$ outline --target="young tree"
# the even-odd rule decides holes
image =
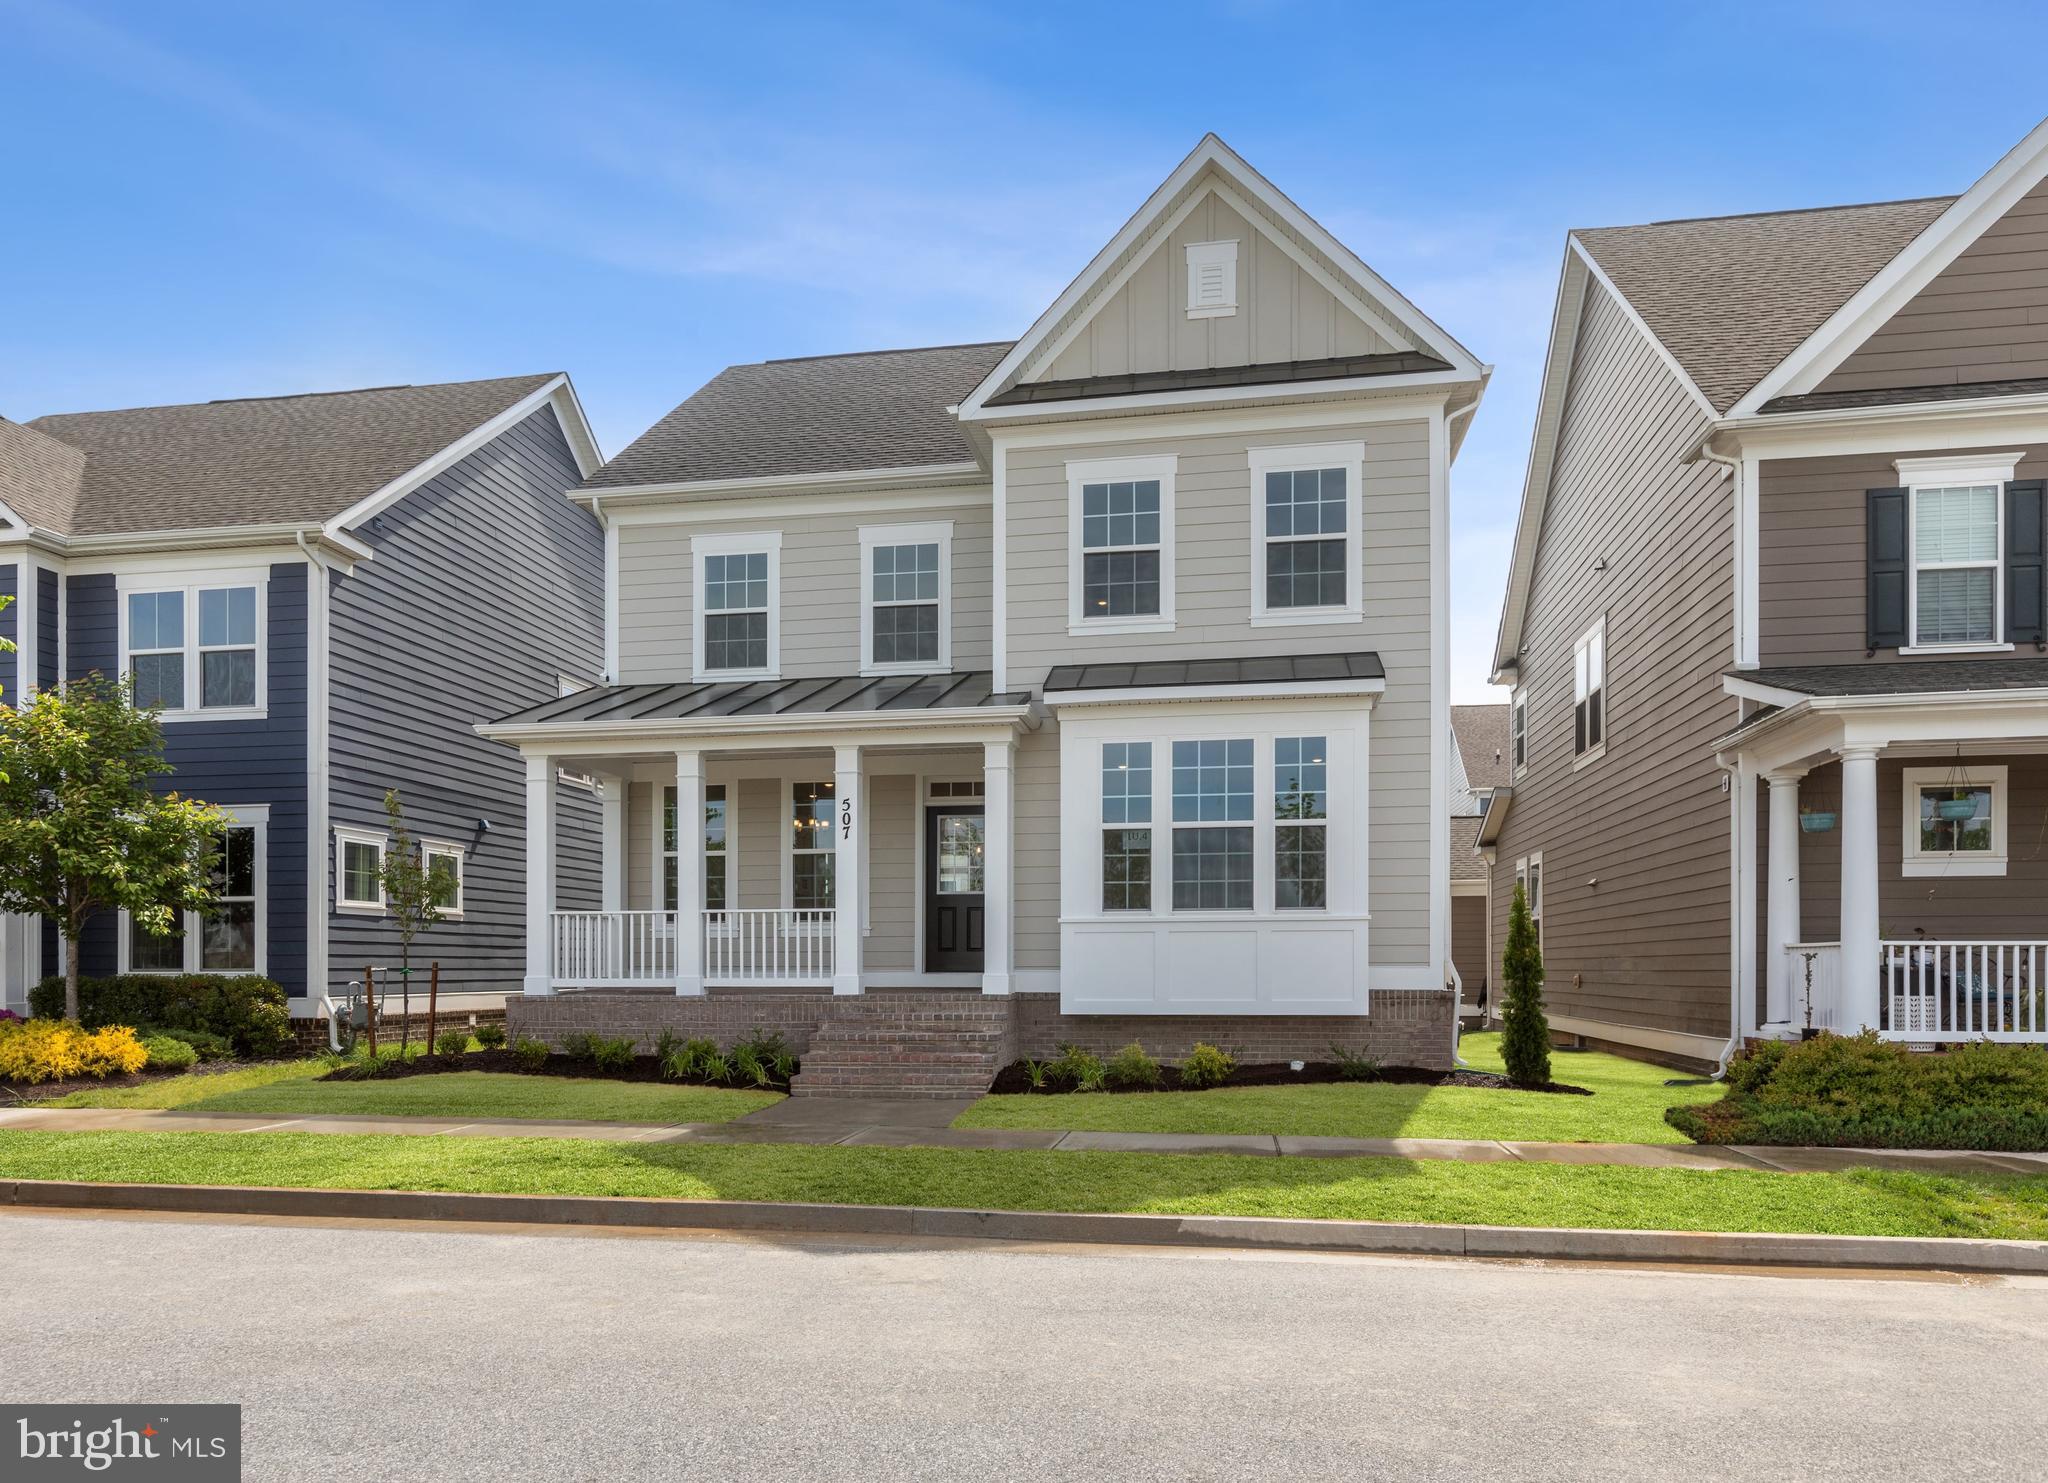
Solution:
[[[16,653],[16,645],[9,640],[0,637],[0,655]],[[4,613],[14,602],[14,598],[10,596],[0,597],[0,613]],[[4,699],[4,686],[0,686],[0,699]],[[5,782],[4,773],[0,773],[0,782]]]
[[[211,874],[227,816],[205,802],[151,791],[150,781],[173,771],[163,758],[163,737],[154,711],[135,708],[129,684],[93,675],[60,688],[40,690],[18,707],[0,705],[0,912],[29,913],[52,918],[66,944],[65,1016],[78,1019],[79,943],[87,923],[100,912],[125,908],[145,931],[158,936],[175,932],[182,911],[208,909],[216,898]]]
[[[1509,1080],[1521,1085],[1541,1085],[1550,1082],[1550,1036],[1542,998],[1544,971],[1541,948],[1530,914],[1523,884],[1518,881],[1514,887],[1507,940],[1503,956],[1502,1055]]]
[[[401,1037],[401,1054],[409,1047],[409,953],[414,937],[440,920],[443,907],[452,904],[453,884],[447,873],[430,868],[421,849],[406,829],[400,796],[396,790],[388,790],[384,801],[392,840],[384,855],[381,875],[387,907],[397,926],[401,947],[401,983],[404,1020]]]

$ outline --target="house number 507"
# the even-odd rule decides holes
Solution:
[[[853,800],[849,797],[841,800],[840,811],[840,822],[843,838],[850,839],[853,822]]]

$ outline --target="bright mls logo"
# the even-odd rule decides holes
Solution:
[[[25,1483],[62,1479],[147,1479],[157,1483],[212,1483],[241,1479],[241,1407],[229,1404],[124,1406],[0,1405],[0,1458],[13,1457],[13,1466],[0,1470],[0,1477]]]

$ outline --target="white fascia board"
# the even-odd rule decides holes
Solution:
[[[1762,415],[1717,423],[1717,432],[1726,433],[1743,453],[1772,459],[1913,451],[1926,448],[1980,448],[2004,444],[2048,441],[2048,393],[2017,397],[1988,397],[1933,403]]]
[[[1031,705],[936,708],[899,712],[809,712],[797,715],[750,717],[721,716],[651,720],[515,723],[480,723],[473,728],[479,736],[543,751],[553,744],[567,751],[613,750],[637,744],[656,745],[683,740],[715,741],[712,748],[750,739],[770,744],[799,735],[878,732],[930,732],[938,736],[941,745],[954,743],[957,731],[1037,729],[1038,720]]]
[[[571,500],[584,506],[600,502],[608,509],[630,504],[697,499],[805,494],[809,492],[874,488],[915,488],[950,483],[973,482],[987,476],[987,470],[976,461],[943,464],[843,470],[804,474],[779,474],[722,479],[589,488],[570,491]]]
[[[65,538],[49,537],[36,542],[41,548],[70,562],[81,574],[159,563],[167,565],[202,563],[215,553],[247,555],[268,548],[275,559],[302,559],[306,543],[334,557],[345,570],[375,555],[371,547],[346,534],[327,531],[317,524],[272,524],[140,532]]]
[[[2018,735],[2048,735],[2048,686],[2006,690],[1973,690],[1854,696],[1798,696],[1796,703],[1753,724],[1733,747],[1717,743],[1717,754],[1726,762],[1755,750],[1758,739],[1776,736],[1798,722],[1830,720],[1844,726],[1876,724],[1889,718],[1893,723],[1932,712],[1942,713],[1935,739],[1945,742],[1996,741]],[[2004,724],[1974,727],[1955,712],[1967,708],[1975,708]],[[1886,745],[1889,732],[1868,737],[1871,744]]]
[[[326,531],[343,534],[369,520],[522,421],[545,405],[553,402],[581,472],[586,475],[598,466],[589,461],[597,456],[597,446],[573,394],[566,375],[558,374],[523,398],[324,523]]]
[[[1353,700],[1364,697],[1369,705],[1387,689],[1385,679],[1358,679],[1338,681],[1300,681],[1247,685],[1225,684],[1078,690],[1047,690],[1042,698],[1050,709],[1116,705],[1156,705],[1192,702],[1249,702],[1324,698]]]
[[[1730,417],[1750,416],[1773,397],[1810,392],[2048,174],[2048,120],[2043,120],[1732,407]]]

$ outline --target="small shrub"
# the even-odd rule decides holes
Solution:
[[[536,1073],[543,1069],[550,1054],[549,1047],[540,1040],[522,1037],[513,1044],[511,1051],[515,1064],[521,1072]]]
[[[32,1084],[81,1077],[97,1079],[141,1070],[149,1056],[132,1029],[124,1025],[87,1030],[63,1020],[41,1018],[0,1022],[0,1079]]]
[[[763,1062],[754,1046],[743,1042],[727,1057],[731,1080],[736,1084],[748,1084],[759,1087],[766,1087],[772,1084],[771,1072],[767,1064]]]
[[[657,1045],[657,1055],[663,1075],[670,1079],[684,1081],[709,1079],[705,1067],[719,1059],[717,1046],[711,1039],[700,1037],[682,1040],[665,1030]]]
[[[1111,1087],[1121,1090],[1156,1088],[1162,1084],[1163,1074],[1159,1062],[1143,1050],[1142,1045],[1134,1041],[1117,1052],[1104,1067],[1104,1081]]]
[[[1043,1091],[1047,1089],[1049,1063],[1026,1058],[1019,1064],[1029,1088],[1033,1091]]]
[[[598,1071],[609,1074],[619,1073],[631,1068],[635,1054],[635,1041],[632,1037],[596,1038],[588,1058]]]
[[[507,1041],[507,1027],[501,1022],[486,1022],[476,1026],[472,1033],[480,1046],[486,1050],[494,1050],[504,1047]]]
[[[200,1057],[195,1048],[183,1040],[164,1035],[149,1035],[141,1038],[139,1042],[145,1052],[147,1069],[163,1072],[176,1072],[188,1070],[199,1063]]]
[[[725,1084],[732,1080],[732,1069],[726,1057],[714,1051],[698,1060],[698,1071],[701,1079],[708,1084]]]
[[[225,1037],[211,1032],[170,1028],[151,1027],[137,1031],[142,1038],[164,1038],[177,1040],[191,1046],[200,1061],[230,1060],[235,1052],[233,1042]]]
[[[1354,1052],[1334,1043],[1329,1046],[1330,1055],[1341,1080],[1366,1082],[1377,1079],[1382,1068],[1381,1059],[1362,1052]]]
[[[663,1027],[656,1039],[653,1051],[654,1058],[665,1067],[678,1050],[687,1042],[671,1028]]]
[[[1180,1086],[1194,1091],[1222,1085],[1235,1070],[1235,1059],[1227,1052],[1209,1043],[1197,1043],[1179,1067]]]
[[[1060,1047],[1060,1054],[1048,1067],[1049,1078],[1078,1092],[1098,1092],[1105,1089],[1105,1068],[1101,1058],[1081,1047],[1069,1044]]]
[[[468,1048],[469,1033],[466,1029],[452,1027],[439,1032],[434,1043],[434,1052],[445,1057],[456,1057],[465,1054]]]
[[[594,1061],[601,1041],[593,1032],[581,1031],[564,1036],[562,1043],[562,1053],[572,1059],[583,1061]]]
[[[295,1046],[283,987],[272,980],[251,975],[181,974],[132,974],[79,980],[80,1024],[88,1029],[117,1025],[148,1025],[167,1030],[205,1031],[229,1039],[242,1055],[269,1059],[290,1053]],[[53,976],[36,985],[30,992],[31,1006],[40,1017],[61,1016],[64,1000],[64,979]]]

